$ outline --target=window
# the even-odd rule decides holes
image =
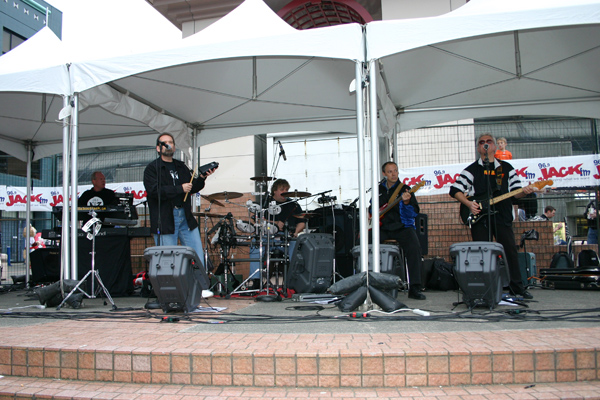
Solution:
[[[26,40],[25,38],[10,31],[11,30],[3,29],[3,37],[2,54],[4,54],[11,50],[15,48]]]

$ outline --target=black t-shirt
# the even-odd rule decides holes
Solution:
[[[96,191],[92,188],[82,193],[82,194],[78,200],[78,207],[98,207],[111,205],[116,204],[117,200],[114,191],[105,188],[100,191]]]

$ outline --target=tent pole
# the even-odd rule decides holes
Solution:
[[[71,211],[71,279],[78,280],[78,240],[77,242],[78,237],[77,233],[78,227],[77,197],[78,185],[78,167],[77,163],[78,151],[78,121],[79,99],[78,95],[76,92],[72,98],[72,107],[71,146],[71,191],[69,197],[65,199],[64,204],[69,206]]]
[[[377,66],[377,60],[371,60],[369,63],[369,101],[371,149],[371,171],[372,197],[371,201],[372,209],[372,222],[371,226],[372,242],[372,268],[373,272],[380,272],[380,243],[379,211],[379,161],[378,121],[377,115],[378,107],[377,94],[376,90]]]
[[[191,173],[197,172],[199,165],[200,160],[199,153],[197,134],[197,128],[195,125],[192,130],[192,165],[195,170]],[[195,194],[191,199],[192,205],[192,210],[197,212],[198,202],[199,200]]]
[[[68,204],[69,182],[69,155],[70,135],[69,133],[71,116],[69,115],[63,119],[63,155],[62,159],[63,199],[61,241],[61,279],[70,279],[70,265],[69,252],[70,248],[69,231],[69,209]],[[69,107],[69,96],[63,96],[63,108]]]
[[[361,271],[368,271],[368,229],[367,206],[365,184],[365,145],[364,106],[363,87],[364,79],[363,74],[364,64],[361,62],[356,62],[355,67],[355,88],[356,100],[357,138],[358,162],[359,219],[360,239],[360,259]]]
[[[394,127],[392,135],[392,157],[395,163],[399,166],[398,151],[398,140],[397,123]]]
[[[30,275],[30,241],[31,233],[30,235],[31,214],[31,196],[32,192],[31,185],[31,174],[32,152],[32,145],[30,141],[26,146],[27,152],[27,158],[26,175],[27,179],[26,200],[26,221],[25,227],[26,231],[25,244],[25,256],[26,286],[29,287]]]

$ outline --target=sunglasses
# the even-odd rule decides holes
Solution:
[[[486,143],[489,144],[494,144],[494,141],[491,139],[487,139],[489,140],[481,140],[479,141],[479,145],[485,145]]]

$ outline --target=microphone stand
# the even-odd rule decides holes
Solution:
[[[484,162],[484,167],[487,172],[487,177],[486,181],[487,187],[487,212],[488,234],[488,241],[492,242],[492,209],[491,211],[492,187],[490,177],[492,177],[491,172],[492,170],[487,152],[487,149],[485,149],[486,152],[483,160]]]

